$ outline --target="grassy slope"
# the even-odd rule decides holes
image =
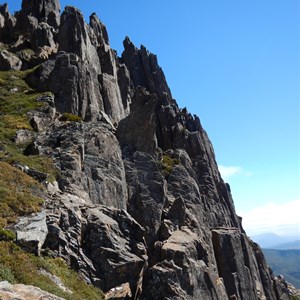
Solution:
[[[16,283],[21,283],[29,285],[33,285],[63,298],[72,300],[89,299],[104,299],[101,291],[91,286],[88,286],[84,281],[79,278],[78,274],[69,268],[63,260],[59,259],[37,257],[22,250],[12,242],[6,242],[2,241],[0,244],[0,280],[6,280],[13,284]],[[43,275],[42,270],[44,270],[60,278],[65,287],[72,291],[72,294],[64,291],[53,282],[47,275]]]
[[[39,95],[29,88],[23,79],[27,72],[16,71],[2,72],[0,74],[0,112],[1,116],[0,121],[0,195],[0,229],[15,221],[20,216],[32,213],[40,210],[42,201],[38,196],[42,194],[43,187],[33,179],[11,165],[14,163],[20,163],[35,168],[40,171],[45,168],[40,163],[43,158],[36,156],[27,156],[23,155],[23,148],[14,143],[13,139],[18,129],[25,129],[32,130],[27,118],[26,113],[31,110],[38,108],[41,104],[35,100]],[[50,160],[45,158],[49,165],[51,164]]]
[[[52,163],[50,158],[34,155],[27,156],[22,153],[27,145],[18,146],[12,141],[18,129],[25,129],[32,130],[26,115],[29,111],[44,105],[36,101],[39,94],[29,88],[23,78],[31,71],[10,71],[8,72],[0,72],[0,280],[6,280],[12,283],[21,283],[37,286],[44,290],[57,295],[66,299],[104,299],[102,292],[87,284],[79,278],[78,274],[70,269],[62,260],[58,259],[37,257],[20,249],[14,242],[14,234],[10,231],[5,229],[6,226],[16,221],[18,217],[30,214],[39,211],[42,205],[43,186],[30,177],[13,166],[14,163],[23,164],[42,172],[48,173],[50,178],[54,178],[58,173]],[[48,276],[44,275],[39,271],[43,269],[50,273],[59,277],[67,288],[74,292],[71,295],[65,292],[50,280]]]
[[[0,160],[10,163],[20,163],[33,168],[39,171],[49,173],[50,176],[54,177],[57,175],[57,171],[54,167],[50,158],[35,155],[27,156],[23,155],[23,152],[26,145],[19,146],[12,142],[17,130],[22,129],[32,130],[32,129],[27,118],[27,113],[42,106],[44,104],[35,100],[42,95],[34,91],[28,87],[23,78],[31,71],[10,71],[6,72],[2,71],[0,73],[0,156]]]

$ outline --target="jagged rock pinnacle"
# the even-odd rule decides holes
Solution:
[[[22,7],[21,11],[24,16],[32,16],[36,18],[39,22],[43,22],[47,23],[57,29],[60,23],[60,1],[58,0],[23,0],[22,3]]]
[[[147,300],[157,299],[252,300],[270,300],[289,299],[282,282],[275,278],[267,266],[260,248],[248,238],[236,213],[230,190],[220,175],[211,143],[197,116],[191,115],[186,108],[180,109],[173,98],[165,76],[156,57],[143,46],[138,49],[127,36],[124,41],[124,52],[120,58],[110,46],[106,28],[94,13],[90,18],[90,24],[86,24],[82,12],[68,5],[60,16],[59,0],[23,0],[21,11],[14,16],[10,15],[6,5],[0,6],[0,40],[7,49],[0,52],[0,70],[26,70],[26,81],[32,90],[23,90],[14,98],[18,88],[9,90],[1,95],[10,103],[36,92],[52,92],[37,98],[36,110],[26,109],[27,122],[12,138],[6,139],[3,147],[10,145],[17,152],[22,144],[25,149],[17,155],[25,159],[40,156],[49,159],[58,170],[55,180],[49,182],[47,174],[19,164],[19,168],[44,184],[46,189],[40,192],[45,201],[41,211],[43,233],[37,231],[39,216],[28,215],[11,226],[18,234],[15,242],[25,249],[41,255],[45,252],[65,260],[88,283],[100,288],[109,296],[114,291],[122,291],[122,298]],[[2,158],[12,161],[9,147],[3,152]],[[8,132],[13,132],[25,116],[25,112],[16,123]],[[9,120],[15,115],[4,112],[5,118]]]

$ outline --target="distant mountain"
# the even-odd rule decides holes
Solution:
[[[262,248],[269,249],[287,250],[290,249],[300,249],[300,237],[298,236],[280,236],[274,233],[266,233],[258,235],[254,236],[251,236],[251,239],[255,242],[259,244]]]
[[[287,250],[267,249],[263,249],[264,254],[268,265],[273,269],[274,275],[279,275],[279,274],[283,275],[287,282],[292,284],[299,289],[300,289],[300,249]]]
[[[284,243],[273,246],[272,249],[283,250],[293,250],[297,249],[300,250],[300,240],[294,240],[296,241]]]

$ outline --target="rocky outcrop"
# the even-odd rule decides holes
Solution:
[[[3,71],[16,70],[20,70],[22,66],[22,62],[21,61],[18,57],[11,53],[6,50],[2,50],[1,52],[0,50],[0,70]]]
[[[20,220],[14,227],[16,234],[16,240],[18,244],[28,251],[38,255],[39,254],[48,234],[48,230],[46,222],[46,216],[45,212],[41,212],[31,217],[25,217]]]
[[[59,0],[29,0],[27,1],[22,1],[22,6],[21,13],[22,17],[30,17],[30,16],[34,18],[39,22],[44,22],[57,29],[60,23],[60,4]]]
[[[55,123],[49,130],[38,136],[34,143],[33,151],[37,151],[39,154],[50,155],[61,172],[61,177],[59,180],[59,185],[62,191],[70,191],[90,203],[97,203],[122,209],[126,209],[127,189],[125,178],[125,173],[121,153],[118,143],[112,129],[108,124],[96,123],[67,122]]]
[[[22,11],[17,14],[17,23],[14,33],[19,32],[21,49],[25,44],[37,52],[44,48],[50,52],[39,60],[39,65],[26,79],[32,88],[42,92],[51,91],[37,100],[43,103],[40,108],[27,114],[33,133],[18,130],[14,142],[21,144],[27,142],[24,155],[44,155],[52,159],[59,172],[55,182],[48,182],[47,174],[42,174],[36,179],[46,186],[45,204],[40,215],[28,217],[16,225],[17,241],[23,248],[40,255],[45,254],[62,258],[86,281],[102,289],[108,297],[136,299],[238,299],[277,300],[287,298],[289,291],[283,282],[275,278],[267,266],[260,248],[248,238],[242,227],[241,220],[236,214],[229,185],[224,182],[219,173],[212,145],[197,116],[193,116],[185,109],[180,109],[173,98],[165,77],[156,57],[143,46],[139,50],[127,37],[124,42],[124,51],[120,58],[110,46],[106,28],[94,13],[90,18],[90,24],[86,24],[80,11],[73,7],[67,7],[59,18],[59,3],[55,1],[23,1]],[[0,27],[5,29],[4,20],[13,19],[4,8],[1,12]],[[35,178],[34,170],[23,169],[27,174]],[[24,64],[22,68],[26,68],[31,64]],[[18,48],[12,47],[12,52]]]
[[[4,5],[0,5],[0,36],[1,42],[6,42],[10,40],[10,37],[13,32],[14,28],[16,24],[16,18],[9,13],[8,6],[7,4],[2,4]]]
[[[75,54],[79,57],[85,62],[86,61],[90,66],[94,67],[96,72],[101,73],[100,62],[97,56],[96,48],[91,42],[89,35],[89,29],[87,24],[85,23],[84,18],[80,11],[73,7],[67,6],[63,12],[61,18],[61,24],[59,30],[58,39],[59,47],[59,51],[71,52]]]
[[[13,300],[17,299],[28,300],[41,300],[39,299],[48,300],[63,300],[63,298],[54,295],[44,291],[39,288],[33,286],[21,284],[16,284],[12,285],[6,281],[2,281],[1,283],[0,281],[0,298],[4,300]]]
[[[93,120],[97,118],[99,111],[104,110],[103,102],[100,90],[100,86],[98,80],[99,75],[94,67],[84,63],[79,57],[72,53],[59,52],[58,56],[56,58],[54,67],[47,80],[48,88],[52,91],[55,96],[55,99],[57,110],[62,113],[67,112],[81,116],[85,120]],[[65,83],[62,88],[61,82]]]
[[[124,283],[129,283],[130,289],[133,295],[139,288],[139,282],[147,261],[147,256],[144,241],[144,230],[125,210],[121,210],[109,207],[89,204],[74,195],[68,194],[54,194],[49,201],[47,206],[48,224],[48,228],[49,232],[44,247],[48,253],[64,258],[74,269],[78,270],[82,277],[90,283],[107,291]]]
[[[168,86],[163,72],[161,68],[159,67],[156,56],[151,53],[143,46],[139,49],[137,49],[127,36],[123,43],[124,47],[124,51],[122,54],[122,59],[128,68],[134,85],[136,86],[146,87],[149,92],[154,93],[160,96],[161,95],[166,94],[169,99],[172,98],[170,90]]]
[[[57,51],[56,46],[55,40],[54,35],[55,37],[55,32],[53,28],[46,23],[45,24],[44,22],[39,24],[37,28],[32,32],[31,39],[31,45],[33,49],[33,50],[37,51],[41,48],[43,47],[47,47],[53,51],[53,52]]]
[[[212,231],[212,238],[219,276],[223,278],[227,293],[231,298],[242,299],[263,299],[265,294],[267,299],[276,299],[275,295],[272,290],[272,285],[273,283],[269,273],[261,274],[266,266],[262,266],[260,262],[256,258],[251,250],[249,242],[244,234],[241,234],[238,230],[234,229],[223,228],[221,229],[216,229]],[[241,248],[244,251],[240,251]]]
[[[53,59],[44,63],[37,69],[35,73],[29,76],[28,81],[34,87],[41,91],[45,91],[50,90],[55,96],[56,106],[59,112],[63,113],[65,112],[75,114],[80,116],[87,121],[101,119],[102,112],[108,115],[111,119],[113,123],[117,123],[122,119],[129,114],[129,107],[131,100],[132,90],[132,86],[129,73],[125,65],[120,62],[116,56],[115,52],[110,48],[105,27],[95,15],[90,16],[90,26],[85,23],[83,16],[78,10],[73,7],[66,7],[61,17],[61,22],[57,38],[59,46],[58,51],[58,55]],[[48,34],[48,39],[47,43],[50,43]],[[61,86],[61,82],[66,83]]]

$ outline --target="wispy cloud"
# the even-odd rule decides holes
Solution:
[[[228,179],[234,176],[241,175],[248,176],[252,175],[252,172],[248,172],[243,169],[242,167],[238,166],[229,166],[219,165],[218,167],[222,177],[225,181],[230,180]]]
[[[249,176],[253,175],[253,172],[244,170],[242,167],[238,166],[229,166],[219,165],[218,167],[222,177],[225,181],[232,177],[232,176],[241,175],[245,176]]]
[[[268,232],[272,232],[281,235],[300,235],[300,220],[299,216],[300,208],[300,199],[288,202],[280,204],[269,203],[246,212],[240,213],[243,219],[243,226],[249,236]]]
[[[242,168],[237,166],[229,166],[219,165],[219,170],[221,174],[222,178],[227,179],[232,176],[233,176],[242,172]]]

